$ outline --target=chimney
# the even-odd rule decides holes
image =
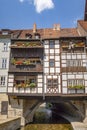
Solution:
[[[53,26],[53,30],[57,30],[60,31],[60,24],[54,24]]]
[[[86,0],[85,5],[85,9],[84,20],[87,21],[87,0]]]
[[[37,27],[36,23],[34,23],[33,28],[33,33],[36,33],[37,29]]]

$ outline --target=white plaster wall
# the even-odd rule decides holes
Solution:
[[[5,93],[7,90],[7,83],[8,73],[9,63],[10,49],[9,47],[11,42],[10,39],[6,38],[7,39],[0,39],[0,76],[6,76],[6,83],[5,87],[1,87],[0,85],[0,90],[1,94],[3,91]],[[6,69],[2,69],[2,58],[6,58],[7,60],[7,68]],[[8,43],[8,51],[3,51],[4,43]]]
[[[42,88],[38,88],[38,93],[42,93]]]
[[[78,56],[77,54],[77,59],[82,59],[81,56],[81,54],[79,54]]]
[[[38,93],[42,93],[43,87],[43,75],[38,75],[37,78],[38,76],[37,81],[37,85]]]
[[[45,62],[44,65],[44,67],[49,67],[49,62]]]
[[[62,90],[63,94],[67,94],[67,88],[62,88]]]
[[[60,73],[60,68],[56,68],[56,73]]]
[[[59,49],[55,49],[55,53],[59,53],[61,51]]]
[[[46,73],[44,74],[49,73],[49,69],[48,68],[44,68],[44,73]]]
[[[50,68],[50,73],[54,73],[54,68]]]
[[[14,87],[8,87],[8,92],[12,92],[13,88]]]

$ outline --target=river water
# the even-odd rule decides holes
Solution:
[[[33,123],[31,123],[27,125],[23,128],[20,129],[22,130],[73,130],[71,125],[68,121],[54,113],[52,113],[52,111],[45,108],[39,108],[36,112],[34,116],[34,119]]]

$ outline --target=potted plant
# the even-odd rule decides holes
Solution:
[[[23,63],[23,61],[17,61],[16,60],[15,65],[22,65]]]
[[[84,89],[86,87],[82,85],[78,85],[74,87],[77,89]]]
[[[13,57],[11,60],[11,64],[13,64],[14,65],[16,61]]]
[[[68,89],[74,89],[74,86],[68,86]]]
[[[29,86],[31,89],[36,87],[36,84],[34,83],[30,83]]]
[[[84,89],[86,87],[82,85],[76,85],[74,86],[68,86],[68,89]]]

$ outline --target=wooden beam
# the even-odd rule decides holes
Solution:
[[[86,0],[85,7],[85,9],[84,20],[87,21],[87,0]]]

